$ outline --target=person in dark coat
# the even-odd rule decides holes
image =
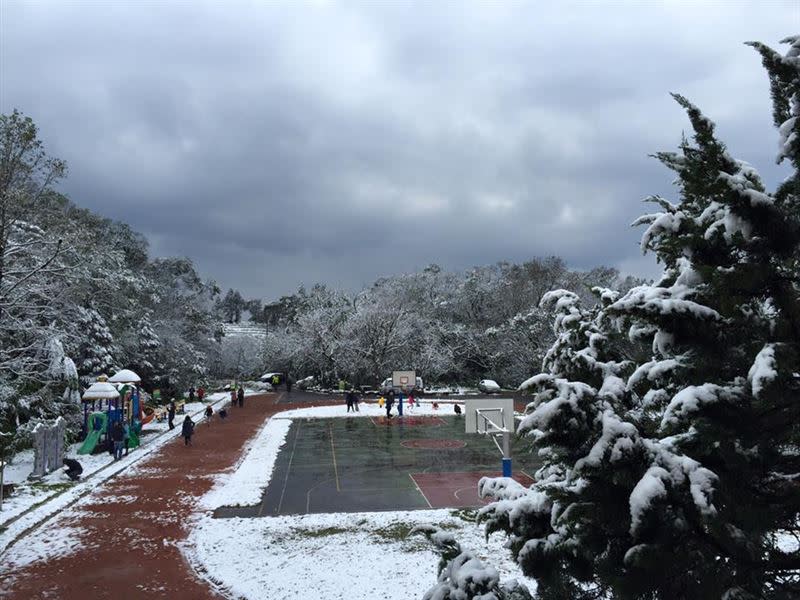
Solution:
[[[64,466],[68,468],[64,473],[73,481],[77,481],[79,477],[83,471],[82,467],[78,461],[74,459],[68,458],[64,458],[63,461]]]
[[[210,426],[212,418],[214,413],[212,405],[208,405],[205,410],[205,416],[207,424],[208,425]]]
[[[185,446],[191,445],[191,438],[193,434],[194,430],[194,423],[189,415],[187,415],[184,420],[182,427],[182,432],[181,434],[185,441]]]
[[[286,386],[287,394],[291,394],[292,384],[292,380],[288,373],[286,375]]]
[[[195,391],[194,387],[190,387],[188,391],[189,394],[188,399],[189,402],[193,402],[195,397]]]
[[[227,411],[223,406],[218,412],[220,419],[224,421],[224,420],[227,416]]]
[[[243,407],[244,399],[244,390],[242,386],[240,385],[237,391],[237,395],[238,403],[239,407]]]
[[[352,390],[348,390],[345,394],[345,397],[347,409],[348,414],[352,409],[353,411],[353,398],[354,394]]]
[[[115,421],[111,429],[111,438],[113,445],[114,460],[117,461],[121,459],[124,445],[124,440],[125,432],[121,421]]]
[[[395,400],[394,390],[389,390],[385,397],[386,402],[385,407],[386,405],[386,414],[387,418],[392,418],[391,410],[394,404]]]
[[[174,399],[173,398],[170,402],[168,409],[168,422],[169,430],[173,430],[175,426],[174,421],[176,410]]]

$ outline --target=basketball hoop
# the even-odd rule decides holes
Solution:
[[[495,445],[502,455],[502,472],[504,477],[512,477],[512,461],[510,447],[510,438],[514,425],[514,400],[509,398],[491,399],[465,399],[465,433],[473,433],[490,436]]]

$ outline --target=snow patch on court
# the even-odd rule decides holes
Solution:
[[[473,551],[481,560],[497,569],[503,581],[516,577],[532,590],[537,586],[532,580],[521,577],[508,549],[504,548],[505,536],[495,534],[486,541],[483,527],[460,517],[456,511],[444,510],[319,514],[243,519],[214,519],[206,516],[199,519],[183,549],[192,564],[231,596],[255,600],[270,598],[373,600],[377,598],[389,600],[404,600],[421,597],[436,581],[436,568],[439,559],[423,536],[407,536],[408,531],[417,525],[433,524],[452,532],[465,549]]]
[[[360,402],[359,407],[359,412],[347,412],[345,404],[331,406],[313,407],[290,410],[275,415],[272,419],[316,418],[314,419],[345,417],[377,417],[386,415],[385,407],[379,407],[377,403],[371,402]],[[433,404],[429,401],[424,401],[420,404],[415,403],[413,407],[406,405],[404,400],[404,416],[426,416],[430,415],[443,416],[449,416],[455,414],[453,405],[464,403],[442,402],[437,402],[438,408],[433,408]],[[391,412],[394,417],[398,417],[398,406],[396,402]]]
[[[280,449],[285,443],[291,424],[291,420],[271,418],[258,435],[249,442],[242,459],[232,472],[217,476],[215,485],[200,501],[200,507],[212,510],[221,506],[245,506],[255,504],[259,502],[271,478],[275,462]]]

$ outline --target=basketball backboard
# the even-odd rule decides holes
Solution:
[[[505,430],[513,433],[515,429],[514,414],[514,398],[491,398],[487,399],[465,399],[465,433],[491,433]]]
[[[413,389],[416,384],[416,373],[412,370],[405,371],[393,371],[392,378],[392,384],[394,388],[406,391]]]

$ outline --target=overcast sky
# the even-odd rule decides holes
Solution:
[[[647,154],[675,148],[689,122],[668,92],[684,93],[713,119],[734,156],[752,162],[772,184],[786,173],[774,164],[778,141],[771,123],[768,84],[757,54],[741,42],[758,39],[777,47],[781,38],[800,32],[800,1],[539,2],[284,2],[0,2],[0,111],[19,109],[36,121],[50,153],[68,161],[70,174],[60,188],[80,205],[129,224],[149,237],[153,254],[190,256],[203,275],[251,296],[273,298],[315,281],[353,290],[381,276],[416,270],[434,262],[450,269],[556,254],[581,270],[605,263],[633,274],[654,275],[654,262],[639,252],[640,231],[628,225],[647,208],[640,200],[651,193],[674,196],[673,175]]]

